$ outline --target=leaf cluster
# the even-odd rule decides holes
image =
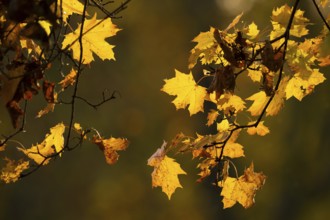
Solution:
[[[296,0],[292,8],[286,4],[272,10],[270,28],[261,29],[255,22],[249,23],[242,21],[243,14],[238,15],[223,31],[212,26],[209,31],[202,32],[192,40],[196,44],[190,52],[188,66],[190,70],[188,74],[175,70],[175,77],[166,80],[161,90],[169,95],[176,96],[172,102],[178,110],[187,108],[191,116],[207,109],[206,120],[206,126],[216,126],[216,133],[192,137],[180,133],[165,148],[164,152],[172,151],[182,153],[191,153],[193,158],[198,158],[199,162],[197,167],[200,171],[198,182],[202,181],[212,173],[216,174],[216,185],[221,188],[221,195],[223,199],[224,208],[230,208],[237,202],[247,209],[254,203],[254,196],[265,182],[266,177],[262,172],[255,173],[253,164],[246,168],[243,175],[239,176],[234,162],[237,158],[244,157],[244,147],[237,140],[242,132],[252,135],[264,136],[271,132],[265,124],[266,116],[275,116],[280,112],[287,100],[294,98],[300,101],[315,90],[316,86],[324,82],[326,78],[322,72],[322,67],[330,65],[329,54],[323,50],[329,37],[329,18],[323,19],[323,29],[318,33],[311,34],[309,28],[312,24],[299,7],[300,0]],[[204,68],[200,78],[195,79],[192,71],[198,62]],[[249,87],[246,91],[255,91],[250,94],[241,93],[236,89],[245,87]],[[329,1],[323,1],[319,7],[314,1],[316,8],[323,7],[329,7]],[[238,80],[242,76],[251,82],[242,85],[243,80]],[[214,107],[210,109],[205,107],[205,102],[211,103]],[[153,180],[157,182],[157,177],[153,176]],[[163,191],[167,184],[162,185]],[[320,17],[324,18],[320,12]]]

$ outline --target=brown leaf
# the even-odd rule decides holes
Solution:
[[[215,73],[212,81],[211,84],[207,90],[208,93],[212,93],[214,90],[216,93],[216,99],[219,99],[221,95],[227,92],[233,93],[234,92],[235,84],[235,76],[233,70],[231,66],[225,66],[227,67],[222,67],[216,70],[216,73]]]
[[[12,123],[12,124],[15,129],[18,128],[19,119],[23,116],[24,112],[20,107],[18,103],[15,101],[9,101],[6,106],[8,111],[9,111],[10,116]]]
[[[105,158],[107,163],[111,165],[116,163],[117,162],[119,158],[119,153],[118,155],[117,151],[124,150],[128,147],[129,142],[127,139],[123,138],[114,138],[112,137],[108,139],[104,139],[98,136],[94,136],[92,141],[97,145],[99,146],[99,147],[104,153]]]
[[[54,89],[55,84],[54,83],[47,80],[44,80],[43,85],[43,91],[44,97],[48,103],[54,103],[55,100]]]

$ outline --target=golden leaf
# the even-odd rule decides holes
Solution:
[[[219,123],[217,123],[217,130],[220,132],[228,131],[230,127],[230,124],[228,120],[226,119],[223,120]]]
[[[270,132],[268,128],[268,126],[267,128],[264,124],[263,125],[264,121],[260,121],[257,127],[250,127],[247,129],[247,133],[251,135],[253,135],[257,134],[261,136],[264,136]],[[249,122],[249,125],[252,124],[256,123],[255,122],[251,122],[250,124]]]
[[[250,167],[245,170],[243,175],[238,178],[227,177],[224,181],[219,181],[218,183],[221,188],[222,186],[221,196],[224,196],[222,201],[224,205],[224,209],[232,207],[237,202],[241,204],[245,208],[251,207],[254,203],[254,198],[256,194],[257,190],[258,190],[265,184],[266,176],[262,173],[255,173],[253,163],[251,163]]]
[[[205,125],[210,126],[216,121],[216,120],[219,115],[218,111],[213,109],[212,108],[208,114],[207,119],[207,124]]]
[[[232,158],[245,157],[243,147],[241,144],[237,143],[236,142],[237,139],[241,130],[236,130],[231,136],[229,140],[228,140],[226,144],[223,152],[223,156],[226,156]],[[220,151],[222,150],[220,149],[217,150]],[[219,152],[218,153],[219,156]]]
[[[96,19],[96,14],[90,19],[86,19],[84,24],[84,28],[82,40],[83,48],[83,64],[89,64],[94,60],[93,56],[93,52],[103,60],[107,59],[111,60],[111,59],[115,60],[113,49],[115,47],[104,40],[107,38],[115,35],[119,30],[116,25],[113,24],[110,18],[104,20],[100,20]],[[73,58],[79,61],[80,55],[80,45],[78,41],[79,36],[81,28],[81,24],[80,23],[75,31],[66,35],[62,43],[62,49],[69,47],[73,52]]]
[[[77,71],[76,70],[72,68],[69,74],[65,76],[65,78],[58,83],[61,85],[62,89],[63,90],[69,86],[71,86],[75,83],[77,74]]]
[[[164,150],[165,150],[166,142],[164,142],[162,146],[148,159],[148,165],[154,167],[154,169],[151,175],[152,177],[152,187],[162,187],[162,191],[168,196],[169,200],[170,200],[173,193],[175,192],[176,188],[182,188],[182,186],[179,181],[178,176],[178,175],[182,174],[186,174],[186,173],[175,160],[171,158],[166,156]]]
[[[195,114],[200,111],[203,112],[204,110],[203,106],[205,97],[207,93],[206,88],[201,86],[197,85],[193,77],[191,71],[188,75],[175,70],[175,77],[169,79],[165,79],[165,84],[160,91],[166,92],[170,95],[178,96],[171,102],[176,106],[176,109],[186,108],[189,104],[188,110],[191,115]]]
[[[58,3],[56,3],[60,6],[61,1],[62,1],[63,19],[64,22],[66,22],[68,17],[74,13],[82,15],[81,14],[83,13],[84,5],[77,0],[62,0],[58,0]]]
[[[116,152],[119,151],[124,150],[128,147],[129,143],[129,142],[127,139],[123,138],[114,138],[112,137],[108,139],[104,139],[98,136],[94,136],[92,141],[97,145],[98,145],[100,149],[104,152],[104,154],[106,161],[109,165],[115,164],[118,160],[119,158],[119,154]]]
[[[41,164],[45,165],[49,162],[50,158],[53,154],[58,153],[61,155],[61,151],[63,150],[64,146],[64,139],[63,134],[65,130],[65,125],[62,123],[60,123],[55,126],[51,128],[50,129],[50,134],[47,134],[45,138],[42,143],[34,145],[30,148],[27,149],[23,148],[19,148],[17,149],[23,152],[23,153],[38,164],[40,165]]]
[[[291,78],[287,84],[285,91],[286,95],[286,99],[288,99],[292,97],[293,96],[299,100],[300,101],[307,95],[311,93],[314,89],[315,86],[325,81],[325,78],[322,73],[320,73],[318,69],[314,69],[310,70],[307,70],[297,73]]]
[[[234,19],[227,27],[224,31],[226,32],[234,27],[238,24],[240,20],[243,15],[243,11],[241,14],[237,15]]]
[[[257,37],[260,31],[259,31],[257,26],[253,21],[248,27],[248,32],[245,34],[250,37],[248,38],[252,40],[255,39]]]
[[[5,167],[3,169],[2,167],[0,179],[6,183],[16,182],[20,177],[21,173],[25,170],[29,168],[29,161],[26,161],[20,160],[16,162],[16,161],[5,158],[5,159],[7,162]]]
[[[217,108],[224,111],[224,114],[237,113],[241,111],[245,108],[245,103],[240,97],[229,93],[224,93],[226,94],[221,95],[219,99],[217,105],[218,103]]]

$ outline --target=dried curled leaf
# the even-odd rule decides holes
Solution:
[[[112,137],[108,139],[104,139],[98,136],[94,136],[92,141],[97,145],[98,145],[100,149],[104,152],[104,154],[106,161],[109,165],[115,164],[118,160],[119,158],[119,154],[116,152],[119,151],[124,150],[128,147],[129,143],[129,142],[127,139],[123,138],[114,138]]]
[[[173,193],[175,192],[176,188],[182,188],[182,186],[179,181],[178,176],[178,175],[182,174],[186,174],[186,172],[185,171],[181,169],[180,165],[171,158],[166,156],[165,153],[166,142],[164,142],[160,149],[159,147],[156,152],[148,159],[148,165],[154,167],[154,169],[151,175],[152,177],[152,187],[158,187],[158,186],[162,187],[162,191],[167,195],[169,200],[170,200]]]
[[[222,201],[224,205],[224,209],[229,208],[236,204],[237,202],[241,204],[245,209],[251,207],[254,203],[254,198],[257,191],[265,184],[266,176],[262,172],[258,173],[254,172],[254,166],[252,162],[250,166],[245,170],[243,175],[238,178],[227,177],[225,180],[217,182],[221,188],[222,186],[221,196],[224,196]]]
[[[17,181],[20,177],[21,173],[25,170],[29,168],[29,161],[25,161],[21,160],[17,161],[11,160],[7,158],[4,159],[7,161],[7,162],[5,167],[3,169],[2,167],[0,179],[6,183],[12,183]]]

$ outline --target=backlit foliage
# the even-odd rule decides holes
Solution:
[[[0,5],[0,36],[1,40],[0,47],[0,90],[1,104],[6,107],[12,122],[12,127],[16,130],[11,134],[1,134],[4,139],[0,139],[0,148],[3,166],[1,170],[1,180],[7,183],[13,182],[34,172],[54,159],[61,156],[64,152],[72,150],[79,146],[84,142],[88,141],[98,146],[103,153],[107,164],[115,164],[119,157],[118,151],[125,150],[130,142],[124,138],[103,138],[95,128],[88,128],[84,129],[76,122],[75,111],[76,101],[81,100],[93,108],[97,108],[106,102],[116,98],[115,93],[109,94],[104,92],[102,102],[93,104],[84,98],[77,95],[79,88],[79,79],[85,68],[92,67],[95,55],[102,59],[115,60],[114,46],[107,42],[108,38],[114,36],[120,30],[112,21],[120,12],[126,8],[129,1],[124,1],[118,6],[114,7],[112,11],[108,11],[104,6],[115,2],[94,0],[89,1],[69,0],[33,0],[9,1],[1,0]],[[30,145],[16,141],[15,137],[24,131],[31,132],[28,125],[33,122],[26,119],[29,101],[41,93],[44,98],[45,107],[36,112],[32,112],[37,120],[44,120],[46,113],[51,118],[51,112],[55,111],[57,105],[68,105],[71,109],[63,120],[54,125],[41,141],[37,143]],[[7,158],[7,150],[16,148],[19,156],[19,160]],[[51,71],[62,74],[56,77],[62,79],[57,82],[49,81]],[[69,93],[70,100],[63,101],[67,95]]]
[[[312,25],[303,10],[299,9],[299,0],[295,0],[273,9],[269,27],[259,27],[256,20],[250,24],[243,21],[244,15],[240,14],[223,30],[213,27],[208,31],[202,32],[192,40],[196,44],[191,51],[188,61],[189,74],[175,70],[175,77],[166,80],[161,91],[175,97],[173,103],[177,109],[188,107],[190,115],[202,112],[206,117],[206,126],[215,126],[217,131],[213,134],[201,135],[194,137],[180,133],[167,145],[163,145],[163,152],[191,153],[193,158],[198,158],[198,169],[200,170],[198,183],[215,172],[217,186],[221,188],[223,207],[228,209],[238,202],[246,209],[253,205],[256,192],[265,184],[266,176],[261,172],[255,172],[253,163],[246,169],[243,174],[239,175],[234,161],[245,156],[243,146],[238,142],[240,133],[246,132],[250,135],[265,136],[271,132],[267,125],[267,116],[276,116],[283,108],[287,100],[294,98],[300,101],[305,97],[315,91],[316,87],[326,80],[321,68],[330,64],[330,57],[328,52],[329,48],[329,25],[330,15],[319,14],[322,20],[318,25],[323,25],[323,29],[318,33],[312,33],[309,29]],[[244,76],[250,80],[250,84],[246,84],[253,93],[245,93],[237,91],[237,87],[242,88],[237,79]],[[319,6],[313,1],[317,9],[329,7],[329,1],[321,1]],[[199,73],[200,69],[193,73],[194,68],[198,63],[203,67],[203,74]],[[173,181],[173,186],[181,187],[180,183]],[[205,102],[211,103],[212,108],[206,108]],[[181,174],[173,169],[173,175]],[[165,185],[160,185],[164,192],[168,194],[164,189]],[[163,153],[161,157],[167,157]],[[292,2],[294,6],[289,6]]]
[[[212,173],[215,178],[215,185],[220,188],[224,209],[239,203],[246,209],[254,205],[256,193],[265,184],[266,176],[261,172],[255,172],[253,162],[241,173],[235,166],[236,160],[246,156],[243,145],[238,141],[241,133],[264,136],[270,133],[267,123],[267,116],[275,116],[282,110],[286,101],[292,98],[300,101],[315,91],[317,86],[326,80],[322,67],[330,65],[329,47],[330,43],[329,26],[330,15],[323,15],[320,9],[330,8],[329,0],[312,1],[322,21],[314,25],[299,7],[300,0],[296,0],[273,8],[268,27],[259,27],[257,20],[249,23],[243,21],[244,13],[239,14],[224,30],[214,27],[199,34],[192,40],[195,44],[189,53],[187,73],[177,70],[174,77],[166,79],[161,91],[175,97],[172,102],[176,109],[188,109],[190,116],[200,113],[205,115],[204,125],[214,127],[215,133],[192,136],[179,133],[167,145],[166,141],[148,160],[147,164],[154,168],[151,175],[152,187],[161,187],[169,200],[177,188],[182,188],[178,175],[187,174],[169,153],[191,153],[192,158],[197,160],[198,177],[197,182],[205,181]],[[105,7],[114,1],[92,0],[0,0],[0,90],[1,104],[7,109],[14,132],[2,135],[0,142],[0,152],[2,163],[0,178],[4,183],[11,183],[29,175],[55,159],[87,142],[97,146],[105,157],[105,162],[111,165],[119,160],[119,152],[128,148],[129,142],[126,138],[104,137],[94,128],[83,128],[76,116],[76,102],[80,101],[95,109],[116,97],[116,92],[102,94],[102,102],[94,103],[78,95],[80,78],[84,69],[93,67],[93,62],[96,58],[115,61],[114,46],[108,42],[108,38],[115,36],[121,29],[112,22],[127,7],[129,0],[124,1],[110,12]],[[45,120],[45,115],[50,117],[59,105],[68,105],[70,110],[63,120],[56,122],[37,143],[20,143],[15,138],[25,131],[30,132],[28,113],[33,114],[36,120]],[[43,107],[35,112],[28,111],[30,100],[39,94],[45,101]],[[248,92],[238,91],[237,87],[244,88],[239,77],[248,80],[244,87],[249,87]],[[313,25],[323,26],[320,32],[312,33],[309,28]],[[19,158],[10,158],[9,150],[14,149]],[[58,81],[51,81],[50,72],[57,75]]]

